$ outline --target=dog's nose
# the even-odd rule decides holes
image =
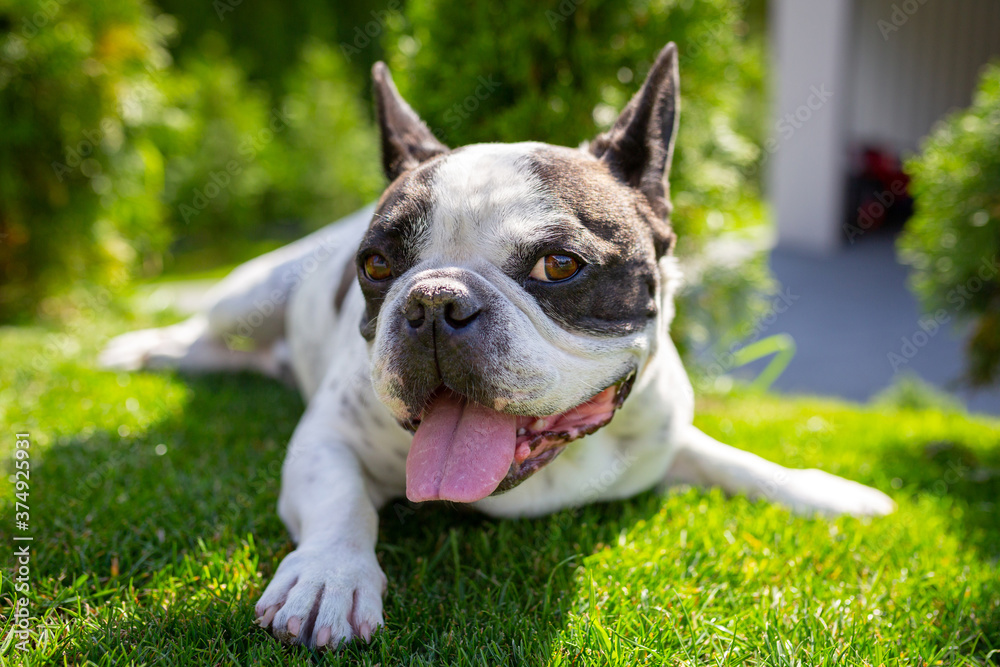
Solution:
[[[475,295],[463,284],[454,280],[434,280],[419,283],[412,288],[408,296],[403,315],[412,331],[418,334],[435,330],[438,335],[456,335],[469,327],[481,314],[481,304]]]

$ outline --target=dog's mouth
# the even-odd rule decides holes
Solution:
[[[443,388],[435,392],[420,418],[402,425],[415,433],[406,464],[406,496],[413,502],[440,500],[469,503],[513,488],[551,461],[571,442],[596,431],[607,424],[628,395],[635,377],[633,372],[582,403],[562,413],[543,416],[520,416],[507,414],[478,404],[449,389]]]

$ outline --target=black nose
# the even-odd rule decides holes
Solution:
[[[458,281],[448,279],[440,280],[420,282],[412,288],[407,300],[404,312],[404,316],[411,330],[417,334],[431,335],[432,331],[445,336],[457,335],[476,321],[481,312],[480,302],[472,292]]]

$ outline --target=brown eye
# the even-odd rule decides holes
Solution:
[[[558,282],[566,280],[573,277],[579,271],[580,267],[578,261],[571,256],[559,254],[552,254],[540,258],[530,273],[530,277],[543,282]]]
[[[383,256],[377,253],[368,256],[365,260],[364,265],[364,271],[367,277],[373,281],[382,281],[391,277],[392,273],[387,259]]]

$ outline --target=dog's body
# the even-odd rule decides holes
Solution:
[[[170,366],[189,371],[254,369],[280,378],[291,372],[309,405],[292,438],[283,471],[279,513],[299,546],[285,558],[257,606],[261,622],[284,640],[323,646],[369,635],[382,624],[381,599],[386,580],[376,560],[377,510],[393,497],[464,502],[497,517],[534,516],[594,501],[624,498],[666,482],[716,485],[731,493],[761,495],[804,513],[875,515],[891,512],[894,504],[883,493],[816,470],[790,470],[717,442],[692,427],[694,394],[668,333],[677,282],[666,183],[677,117],[676,56],[671,44],[660,55],[642,89],[610,132],[594,140],[589,152],[536,144],[482,144],[451,151],[436,141],[397,93],[383,66],[374,70],[385,167],[391,183],[378,204],[239,268],[214,289],[205,312],[170,328],[131,333],[114,340],[101,358],[106,365],[127,368]],[[250,352],[229,345],[234,335],[254,345]]]

